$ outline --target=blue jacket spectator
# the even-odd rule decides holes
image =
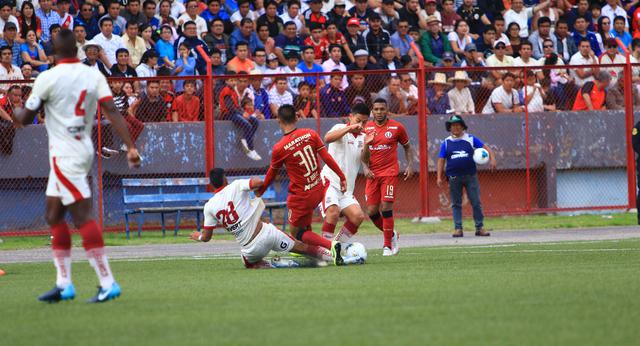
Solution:
[[[92,38],[101,32],[99,27],[98,20],[94,15],[93,8],[91,4],[85,3],[81,7],[79,14],[74,18],[74,25],[82,25],[85,27],[86,35],[86,39],[89,40],[94,39]]]
[[[200,54],[196,48],[196,47],[201,46],[204,50],[207,56],[211,54],[205,42],[197,37],[197,33],[196,24],[192,22],[188,22],[184,24],[183,36],[179,37],[174,43],[175,51],[177,52],[179,47],[183,42],[190,49],[191,55],[196,57],[196,69],[200,75],[206,75],[206,63],[204,59]]]
[[[321,113],[321,117],[343,117],[349,114],[350,110],[345,92],[340,89],[340,86],[342,82],[342,75],[337,74],[331,76],[330,83],[322,88],[320,92]]]
[[[235,47],[238,42],[247,42],[249,48],[249,52],[252,54],[256,48],[264,48],[264,46],[254,31],[253,26],[253,22],[249,19],[243,19],[241,22],[240,27],[235,29],[230,36],[229,43],[231,55],[227,55],[227,61],[231,60],[232,57],[236,55]]]

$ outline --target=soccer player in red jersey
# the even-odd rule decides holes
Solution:
[[[325,187],[322,181],[318,161],[318,155],[339,177],[342,192],[346,191],[346,178],[338,165],[328,152],[320,136],[314,131],[310,129],[300,129],[296,127],[297,118],[294,107],[290,105],[283,105],[278,110],[278,122],[285,136],[273,147],[271,164],[265,178],[262,188],[256,192],[256,196],[261,196],[274,179],[280,168],[285,165],[290,179],[287,201],[289,212],[288,218],[291,225],[291,234],[297,239],[307,244],[325,247],[334,251],[340,251],[340,243],[330,241],[311,231],[311,223],[314,210],[324,198]]]
[[[413,173],[413,153],[407,133],[404,127],[401,123],[387,117],[387,102],[383,99],[379,98],[374,101],[372,111],[374,121],[369,121],[363,130],[366,134],[362,157],[364,173],[367,179],[366,183],[365,196],[367,204],[367,213],[372,221],[384,234],[383,256],[389,256],[398,254],[397,238],[399,234],[394,230],[393,203],[395,199],[395,191],[398,184],[399,165],[397,155],[397,148],[398,142],[404,147],[407,167],[404,173],[405,182]]]

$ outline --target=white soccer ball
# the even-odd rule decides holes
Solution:
[[[367,253],[366,249],[363,244],[356,242],[349,244],[347,244],[342,252],[343,259],[346,264],[362,264],[366,262],[367,257]]]
[[[473,159],[474,160],[476,164],[483,165],[488,163],[490,158],[487,150],[483,148],[479,148],[474,150]]]

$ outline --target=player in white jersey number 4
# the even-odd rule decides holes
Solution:
[[[361,164],[361,157],[365,135],[362,130],[369,118],[370,110],[365,104],[359,103],[352,107],[348,124],[337,124],[326,134],[324,139],[328,146],[328,151],[341,168],[347,179],[347,190],[343,193],[340,188],[340,181],[336,174],[326,166],[322,169],[321,174],[324,181],[329,183],[322,202],[320,208],[324,221],[322,229],[323,237],[330,238],[343,242],[347,241],[357,232],[358,228],[365,219],[365,215],[358,202],[353,195],[356,180]],[[346,216],[346,221],[338,233],[334,238],[334,232],[338,221],[341,215]]]
[[[204,205],[204,233],[193,232],[191,236],[192,240],[207,242],[211,239],[214,228],[223,228],[235,236],[236,240],[241,246],[241,256],[246,268],[254,269],[261,268],[288,267],[300,265],[294,261],[287,262],[275,261],[268,262],[263,260],[271,250],[280,253],[292,252],[308,256],[316,260],[331,261],[337,265],[343,265],[340,242],[333,242],[331,251],[322,247],[306,244],[296,240],[272,224],[262,222],[261,217],[265,207],[263,200],[259,198],[252,198],[251,191],[259,189],[264,184],[261,178],[242,179],[236,180],[229,184],[223,169],[217,168],[210,171],[210,182],[215,189],[215,195]]]
[[[50,70],[41,73],[35,81],[32,91],[23,109],[15,109],[13,120],[19,126],[30,125],[40,109],[44,108],[49,145],[49,155],[51,167],[46,193],[46,219],[51,228],[54,263],[57,271],[56,286],[39,297],[39,300],[51,303],[75,298],[75,290],[71,280],[71,234],[64,215],[69,211],[74,224],[81,234],[89,262],[95,270],[100,282],[99,293],[88,302],[104,302],[118,297],[121,291],[112,274],[105,254],[101,228],[92,218],[92,208],[91,191],[87,179],[95,151],[91,139],[91,133],[98,103],[111,122],[112,126],[128,148],[127,158],[131,167],[140,166],[140,158],[129,135],[126,124],[114,103],[110,89],[103,75],[80,62],[76,57],[77,47],[73,32],[63,28],[54,42],[58,65]]]

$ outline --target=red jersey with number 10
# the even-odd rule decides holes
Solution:
[[[325,147],[323,141],[316,132],[310,129],[296,129],[291,132],[284,135],[282,139],[274,145],[272,154],[271,167],[273,170],[277,170],[284,164],[290,179],[289,192],[294,195],[301,195],[308,192],[323,188],[321,181],[318,157],[318,152]]]
[[[387,119],[386,123],[379,125],[374,121],[369,121],[365,126],[364,130],[367,135],[372,135],[375,137],[368,147],[371,153],[369,165],[370,169],[376,177],[382,177],[397,176],[399,173],[399,167],[397,155],[397,146],[399,142],[403,146],[409,143],[409,139],[406,131],[404,127],[401,123],[391,119]]]

